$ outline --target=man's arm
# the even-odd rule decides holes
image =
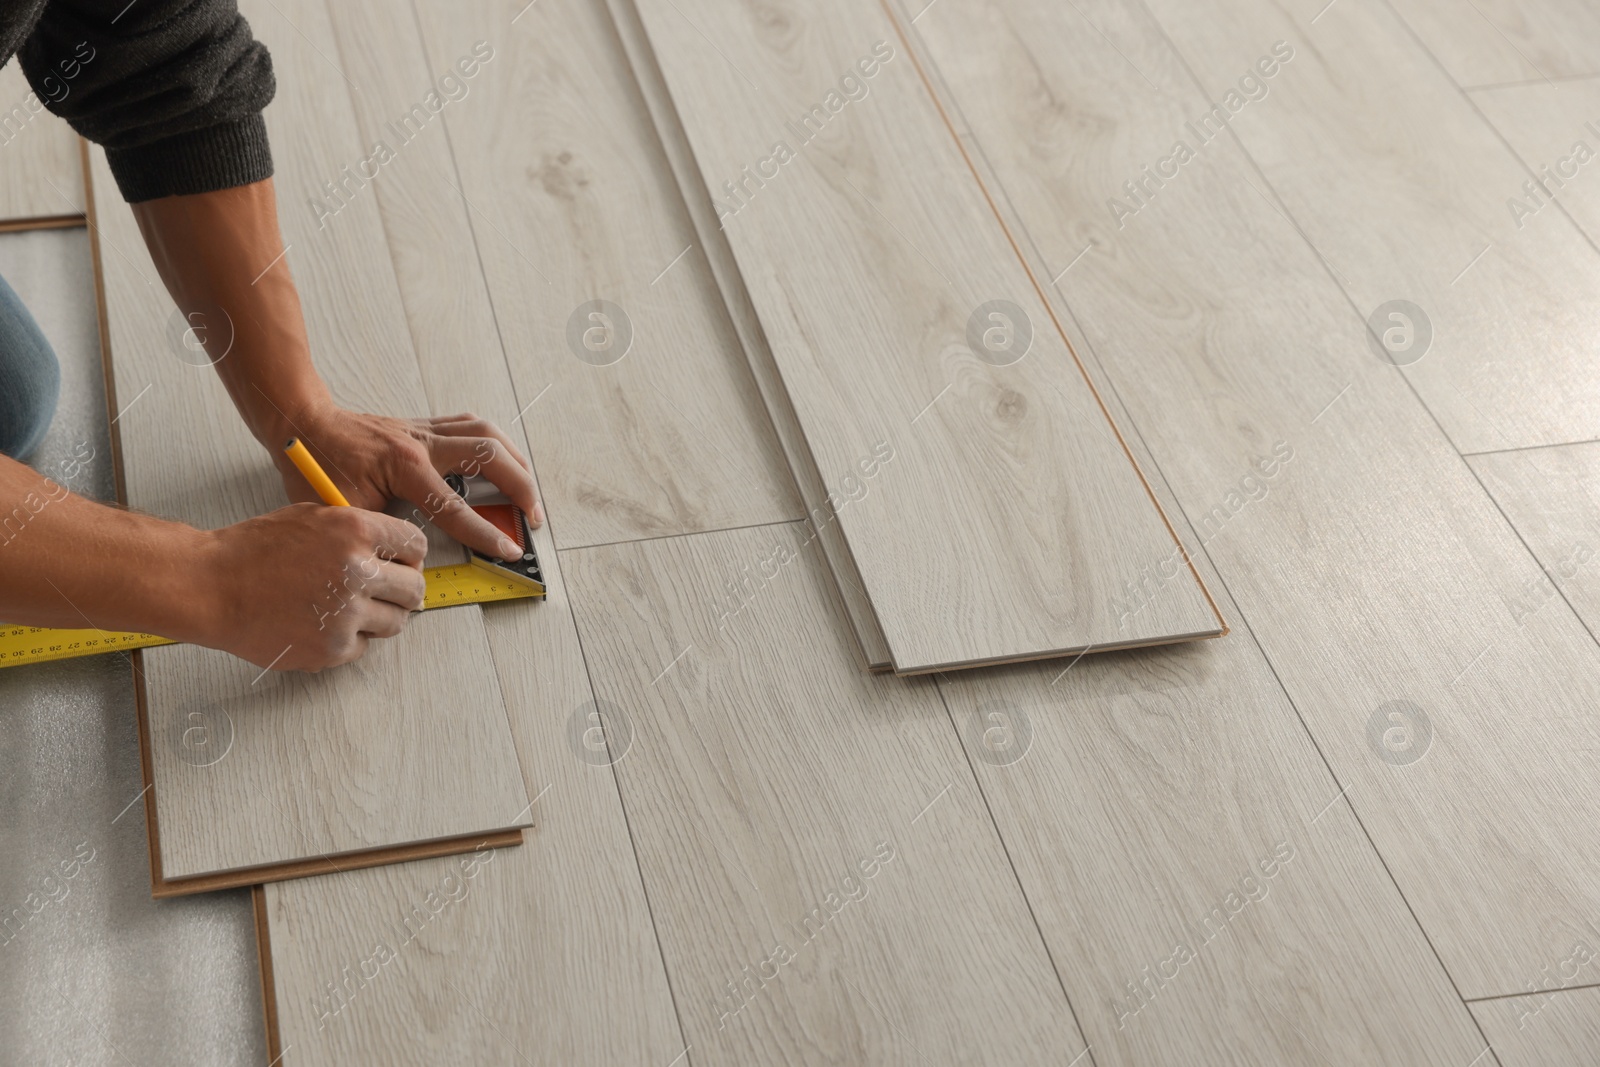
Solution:
[[[357,509],[300,504],[212,532],[88,501],[19,462],[0,455],[0,620],[48,627],[143,631],[229,651],[264,668],[314,670],[351,661],[364,653],[369,638],[395,635],[422,604],[425,584],[420,569],[426,545],[420,531],[402,519]]]
[[[356,658],[370,637],[396,634],[421,598],[420,538],[408,524],[371,512],[394,498],[409,499],[456,539],[495,555],[511,554],[498,531],[459,502],[440,476],[451,469],[486,475],[539,524],[530,466],[503,432],[473,415],[408,420],[340,410],[313,368],[303,318],[279,234],[263,110],[275,91],[270,59],[230,0],[51,0],[19,54],[24,71],[47,106],[103,147],[119,189],[130,203],[167,289],[198,332],[242,417],[282,473],[291,499],[310,500],[311,490],[280,454],[287,436],[302,438],[356,508],[297,505],[211,533],[107,508],[71,496],[23,466],[0,457],[0,532],[10,508],[17,533],[0,533],[0,619],[42,625],[140,629],[227,649],[262,665],[315,668]]]
[[[270,179],[205,194],[166,197],[132,205],[143,235],[166,286],[204,344],[244,420],[278,466],[292,500],[315,500],[310,488],[280,451],[288,437],[302,438],[354,506],[381,510],[391,498],[409,500],[451,537],[493,555],[509,556],[517,551],[492,525],[463,505],[441,476],[452,470],[486,476],[526,511],[533,526],[542,522],[528,463],[502,430],[470,414],[428,419],[404,419],[352,412],[337,407],[313,366],[300,305],[279,232],[273,183]]]
[[[279,454],[287,437],[300,437],[355,506],[380,510],[391,499],[407,499],[456,540],[491,554],[506,556],[516,548],[447,489],[441,475],[452,470],[487,476],[538,525],[542,522],[528,463],[502,431],[470,414],[428,419],[401,419],[338,409],[314,369],[299,302],[278,225],[266,128],[261,113],[276,89],[269,56],[230,0],[51,0],[20,53],[24,70],[46,105],[103,148],[119,189],[130,202],[162,279],[181,310],[194,323],[244,420],[278,465],[291,499],[310,500],[309,489]],[[232,327],[233,341],[226,355],[212,348]]]

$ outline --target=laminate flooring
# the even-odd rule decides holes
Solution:
[[[1471,456],[1470,465],[1539,562],[1543,572],[1523,587],[1512,611],[1519,620],[1531,616],[1555,600],[1564,600],[1592,631],[1600,632],[1600,523],[1600,444],[1587,444]]]
[[[735,334],[717,296],[705,258],[603,9],[586,16],[532,7],[518,15],[517,33],[529,25],[549,30],[532,38],[507,38],[508,18],[499,5],[479,4],[460,8],[422,7],[419,18],[430,43],[431,68],[395,69],[386,111],[365,116],[368,137],[393,140],[402,158],[414,150],[400,132],[409,108],[439,84],[449,101],[429,127],[442,125],[456,154],[436,180],[418,183],[415,196],[466,200],[475,247],[515,389],[496,401],[493,414],[503,425],[519,419],[543,462],[549,506],[566,517],[556,528],[561,548],[799,518],[802,512]],[[429,262],[413,267],[417,287],[433,286],[439,267]],[[481,57],[476,74],[464,78],[457,67]],[[408,235],[391,226],[391,241]]]
[[[688,142],[633,2],[614,0],[608,6],[666,154],[741,343],[806,508],[806,518],[838,588],[866,662],[875,671],[889,670],[893,666],[886,638],[865,589],[813,455],[784,387],[765,335],[709,195],[704,189]]]
[[[1183,118],[1209,127],[1227,125],[1261,170],[1258,192],[1290,216],[1379,339],[1459,450],[1471,452],[1589,440],[1600,417],[1600,367],[1592,357],[1593,318],[1586,301],[1600,284],[1600,266],[1583,234],[1562,213],[1545,212],[1518,225],[1504,205],[1529,176],[1517,157],[1384,0],[1341,1],[1318,16],[1318,0],[1280,6],[1271,2],[1154,0],[1150,7],[1202,89]],[[1173,145],[1150,144],[1150,165],[1174,154]],[[1168,136],[1182,138],[1188,131],[1180,123]],[[1101,197],[1120,195],[1113,185]]]
[[[788,1058],[837,1062],[1015,1063],[1048,1047],[1067,1060],[1081,1051],[1081,1038],[967,764],[951,737],[934,683],[862,673],[818,553],[804,550],[804,529],[786,525],[570,552],[565,556],[596,692],[635,723],[634,754],[616,765],[684,1035],[696,1062],[742,1064]],[[793,558],[748,609],[739,630],[727,629],[697,590],[733,564],[770,554],[775,546]],[[768,761],[749,758],[762,752],[793,754]]]
[[[1600,1061],[1600,991],[1593,987],[1594,948],[1593,941],[1571,945],[1570,950],[1529,982],[1533,989],[1525,995],[1475,1003],[1471,1006],[1503,1067],[1583,1067]],[[1588,988],[1567,988],[1571,982],[1592,983]]]
[[[1587,854],[1560,846],[1591,818],[1574,808],[1600,725],[1586,711],[1600,691],[1600,661],[1592,637],[1564,604],[1522,621],[1509,610],[1516,588],[1539,577],[1539,568],[1405,381],[1369,347],[1364,324],[1306,240],[1263,195],[1262,177],[1232,138],[1218,138],[1144,211],[1121,227],[1103,210],[1105,190],[1172,135],[1204,99],[1157,23],[1136,6],[1101,2],[1051,14],[1023,5],[970,6],[918,25],[975,134],[1046,261],[1093,248],[1059,285],[1251,629],[1458,987],[1469,997],[1505,992],[1587,925],[1594,874]],[[973,58],[1003,49],[1011,87],[978,91]],[[1031,49],[1070,46],[1081,60],[1044,66]],[[1538,707],[1507,700],[1507,695],[1537,687]],[[1472,848],[1459,846],[1462,825],[1476,828]],[[1085,16],[1115,41],[1082,32]],[[1027,100],[1033,107],[1006,111],[998,103]],[[981,32],[989,51],[970,48]]]
[[[1259,4],[909,0],[886,7],[896,56],[818,140],[732,218],[718,221],[699,153],[673,126],[685,102],[621,58],[650,44],[628,3],[418,3],[413,23],[373,4],[275,3],[246,9],[293,85],[309,84],[360,152],[480,40],[496,54],[329,226],[378,227],[396,278],[382,326],[418,354],[413,405],[481,410],[525,437],[550,506],[551,600],[534,611],[495,605],[481,612],[534,824],[521,847],[274,883],[262,895],[272,1001],[271,1054],[284,1063],[536,1062],[619,1063],[1503,1064],[1590,1063],[1594,1054],[1595,761],[1600,662],[1585,546],[1600,546],[1594,431],[1584,429],[1595,256],[1584,212],[1586,169],[1518,232],[1505,202],[1588,112],[1581,80],[1467,92],[1439,32],[1471,32],[1459,18],[1428,28],[1411,3]],[[771,331],[734,231],[809,169],[864,155],[849,122],[892,100],[883,76],[923,76],[959,140],[947,178],[981,182],[1022,263],[1037,277],[1140,468],[1234,629],[1220,640],[914,678],[868,676],[839,558],[803,521],[828,467],[805,468],[758,358]],[[619,301],[587,286],[629,241],[667,256],[691,245],[654,288],[684,279],[676,314],[705,343],[661,350],[658,369],[723,367],[721,423],[759,457],[732,468],[740,479],[775,477],[746,518],[650,503],[646,459],[614,459],[624,510],[560,487],[565,409],[537,398],[539,287]],[[1502,215],[1512,233],[1506,292],[1479,281],[1477,313],[1523,339],[1480,372],[1439,332],[1420,361],[1400,368],[1368,330],[1371,277],[1436,314],[1438,249]],[[563,150],[579,161],[638,159],[644,209],[569,208],[600,229],[588,266],[568,247],[540,259],[561,210],[511,189]],[[200,973],[223,976],[204,1003],[205,1039],[173,1035],[171,1061],[260,1012],[237,974],[236,896],[169,921]],[[1296,49],[1251,101],[1140,205],[1126,195],[1233,81],[1287,32]],[[752,59],[834,48],[844,19],[768,4],[758,25],[770,52],[724,50],[763,89],[805,77]],[[65,1018],[82,1061],[118,1059],[86,1035],[133,1024],[67,984],[75,1012],[33,995],[3,1016],[28,1049]],[[42,922],[54,960],[107,967],[99,938]],[[911,195],[884,170],[861,189],[905,229]],[[639,439],[671,440],[671,404],[638,404]],[[1558,0],[1520,6],[1519,27],[1575,26]],[[0,980],[49,995],[37,956],[16,973],[0,945]],[[1482,416],[1439,390],[1494,382]],[[80,838],[41,831],[29,854],[52,859]],[[872,207],[858,200],[860,229],[902,248]],[[714,36],[753,8],[739,5],[697,25]],[[735,614],[727,587],[767,566]],[[307,295],[343,292],[332,280],[296,273]],[[280,186],[297,181],[291,148],[279,146]],[[607,380],[619,405],[645,378]],[[591,177],[621,201],[628,180]]]
[[[1574,220],[1593,244],[1600,240],[1600,176],[1591,164],[1600,152],[1600,75],[1552,82],[1541,81],[1472,91],[1471,98],[1518,155],[1530,173],[1518,189],[1506,190],[1503,207],[1506,217],[1522,228],[1542,214],[1566,214]]]
[[[1395,8],[1458,84],[1468,88],[1505,83],[1550,83],[1563,78],[1600,73],[1600,12],[1584,0],[1540,0],[1536,3],[1520,3],[1515,0],[1393,0]]]
[[[516,603],[487,606],[483,615],[537,824],[516,849],[376,868],[266,886],[265,905],[277,1010],[276,1043],[288,1063],[437,1062],[454,1057],[472,1062],[669,1063],[683,1047],[612,768],[631,743],[593,695],[554,538],[568,512],[549,496],[550,521],[534,535],[547,575],[547,597],[534,611]],[[394,251],[405,306],[429,399],[437,410],[497,411],[514,389],[484,274],[475,267],[469,203],[437,192],[452,159],[444,127],[435,119],[385,171],[373,190]],[[449,17],[462,49],[444,48],[379,0],[331,7],[333,38],[317,44],[364,91],[348,93],[365,130],[379,116],[397,114],[476,40],[494,40],[497,53],[472,90],[490,96],[484,80],[540,53],[550,40],[607,39],[604,14],[586,4],[532,10],[512,28],[497,4],[454,5]],[[526,448],[530,421],[501,423]],[[596,1026],[596,1011],[606,1003],[626,1007]],[[536,447],[530,452],[541,475],[550,464]],[[261,21],[282,17],[263,8]],[[429,262],[459,269],[428,270]]]
[[[37,225],[50,220],[63,221],[84,215],[85,203],[78,137],[64,121],[49,112],[27,81],[14,57],[0,68],[0,229]],[[62,80],[57,92],[71,92],[71,80]]]

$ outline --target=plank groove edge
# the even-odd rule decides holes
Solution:
[[[19,232],[41,229],[70,228],[85,226],[87,217],[83,214],[52,215],[0,221],[0,233]]]
[[[278,1021],[276,989],[271,952],[270,931],[264,885],[251,886],[252,920],[256,939],[267,1056],[269,1065],[275,1067],[284,1058]]]
[[[272,882],[321,876],[382,865],[470,853],[485,848],[504,848],[520,846],[524,839],[522,828],[510,829],[338,854],[336,863],[331,856],[178,879],[161,879],[152,871],[152,897],[164,899],[224,889],[253,887]]]
[[[607,0],[610,12],[672,171],[763,399],[773,427],[806,510],[806,520],[813,530],[870,671],[892,670],[888,645],[836,517],[828,511],[828,491],[784,387],[770,348],[724,232],[714,222],[709,196],[698,174],[693,151],[648,41],[634,0]]]

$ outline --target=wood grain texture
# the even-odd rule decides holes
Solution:
[[[632,0],[610,0],[609,8],[701,244],[759,387],[770,418],[806,508],[806,516],[838,588],[869,669],[886,671],[892,667],[888,646],[837,518],[837,513],[783,385],[769,345],[713,206],[698,173],[691,149]]]
[[[1143,569],[1174,556],[1175,541],[1000,228],[911,64],[896,57],[895,33],[880,9],[843,3],[736,8],[647,0],[638,7],[769,342],[824,483],[847,489],[838,517],[899,671],[1053,654],[1094,645],[1166,640],[1220,632],[1221,623],[1188,570],[1143,612],[1125,611],[1126,590]],[[976,355],[967,338],[1008,325],[989,316],[985,303],[1010,301],[1011,353]]]
[[[1592,932],[1600,873],[1589,850],[1574,847],[1594,820],[1591,758],[1600,733],[1589,710],[1600,697],[1600,649],[1563,603],[1518,620],[1511,604],[1541,571],[1406,384],[1369,350],[1366,329],[1295,228],[1251,184],[1261,181],[1231,139],[1217,138],[1123,228],[1105,210],[1107,196],[1170,146],[1205,100],[1149,15],[1138,5],[1100,0],[1060,10],[997,2],[936,8],[915,25],[1028,232],[1022,240],[1057,272],[1088,247],[1059,283],[1063,297],[1249,626],[1462,995],[1473,997],[1514,992],[1551,957]]]
[[[1523,591],[1513,610],[1521,617],[1539,611],[1560,594],[1593,632],[1600,633],[1600,443],[1470,456],[1469,464],[1540,563],[1544,573]]]
[[[611,724],[630,721],[633,743],[616,767],[691,1059],[697,1064],[804,1063],[1067,1063],[1084,1050],[1070,1011],[931,680],[863,674],[818,551],[799,523],[563,552],[588,662]],[[704,591],[725,572],[776,550],[788,560],[736,622],[725,625]]]
[[[84,187],[77,136],[65,121],[45,110],[44,102],[31,88],[15,59],[0,67],[0,222],[73,215],[82,216],[85,210]]]
[[[1393,0],[1396,9],[1457,83],[1467,87],[1509,82],[1535,82],[1600,72],[1600,12],[1584,0]]]
[[[1504,208],[1508,216],[1527,226],[1534,217],[1566,211],[1593,241],[1600,241],[1600,177],[1592,164],[1596,153],[1600,153],[1600,78],[1570,79],[1554,85],[1543,82],[1474,91],[1473,99],[1534,174],[1522,188],[1506,190]],[[1589,436],[1600,437],[1600,427]]]
[[[684,1048],[605,744],[619,742],[601,730],[555,549],[545,528],[534,535],[551,583],[545,602],[533,610],[513,602],[484,609],[518,751],[535,803],[537,826],[525,832],[525,843],[462,869],[463,857],[402,864],[265,887],[279,1024],[286,1065],[527,1062],[575,1064],[670,1063]]]
[[[174,879],[527,826],[526,796],[478,609],[419,615],[402,638],[378,643],[363,661],[318,675],[270,674],[218,651],[191,646],[164,647],[144,654],[153,814],[161,846],[152,866]],[[174,312],[99,151],[95,151],[96,232],[100,242],[125,485],[129,504],[209,529],[284,504],[279,476],[240,422],[215,375],[168,335]],[[337,232],[319,236],[284,211],[288,257],[298,277],[314,354],[335,395],[353,407],[404,413],[424,409],[423,393],[377,217],[370,200]],[[328,79],[343,85],[280,16],[257,17],[254,23],[287,87],[267,116],[280,180],[292,186],[298,175],[335,172],[330,164],[357,142],[348,106],[339,109]],[[289,12],[309,26],[321,9],[298,3]],[[195,727],[216,747],[195,748]]]
[[[1556,968],[1569,963],[1565,970],[1589,972],[1577,982],[1593,982],[1594,949],[1592,942],[1570,951],[1529,985],[1541,991],[1525,995],[1472,1002],[1470,1008],[1491,1043],[1501,1067],[1590,1067],[1600,1061],[1600,988],[1565,989]]]
[[[441,79],[480,42],[494,53],[471,79],[456,78],[467,91],[441,111],[458,163],[459,178],[443,176],[431,196],[464,196],[515,386],[486,413],[506,425],[522,414],[534,450],[544,457],[544,485],[561,547],[795,519],[803,513],[734,334],[604,8],[601,4],[532,5],[519,12],[491,0],[418,6],[434,78]],[[427,81],[409,87],[409,103],[392,104],[386,119],[397,122],[430,89]],[[621,309],[592,320],[584,306],[598,299]],[[590,353],[584,339],[612,347]],[[390,136],[402,158],[413,150]]]
[[[1150,5],[1206,92],[1158,144],[1148,144],[1146,164],[1172,154],[1171,139],[1186,136],[1182,121],[1199,121],[1214,101],[1228,117],[1227,92],[1242,104],[1228,123],[1271,184],[1258,195],[1275,193],[1364,318],[1396,299],[1418,306],[1431,324],[1426,351],[1409,350],[1403,371],[1461,451],[1482,451],[1592,439],[1600,412],[1600,372],[1590,344],[1600,319],[1590,298],[1600,284],[1600,258],[1567,218],[1547,211],[1519,227],[1505,205],[1529,174],[1382,0],[1341,1],[1310,26],[1319,0],[1295,0],[1292,13],[1266,0],[1155,1]],[[1269,81],[1256,77],[1254,65],[1282,40],[1295,54]],[[1248,103],[1238,83],[1249,76],[1269,91]],[[1137,168],[1104,189],[1100,199],[1121,194],[1120,182],[1140,175]]]
[[[1247,626],[1238,624],[1227,641],[1090,657],[1076,662],[949,675],[944,697],[1098,1063],[1436,1063],[1446,1067],[1472,1061],[1485,1045]],[[1201,544],[1140,436],[1129,443],[1186,545]],[[1240,614],[1202,549],[1196,561],[1226,618]],[[980,31],[967,44],[994,58],[1017,59]],[[1001,188],[969,132],[963,139],[992,188]],[[1114,391],[1107,392],[1116,424],[1134,426]],[[1041,45],[1048,49],[1048,27],[1023,21]],[[948,101],[955,97],[930,64],[925,69]],[[1027,236],[1002,198],[1007,224]],[[1074,333],[1074,341],[1091,361],[1094,351]],[[907,40],[926,64],[923,41]],[[973,12],[985,28],[994,10]],[[1183,795],[1181,805],[1159,801],[1161,795]]]
[[[1461,1067],[1483,1051],[1484,1042],[1250,634],[1236,630],[1233,641],[1088,657],[1062,674],[1058,665],[1039,665],[949,676],[943,693],[1098,1064],[1202,1063],[1268,1065],[1323,1062]]]
[[[269,886],[262,903],[271,947],[279,1032],[288,1064],[491,1062],[667,1064],[684,1049],[610,765],[549,526],[534,533],[549,585],[544,602],[486,605],[483,616],[537,822],[522,848],[498,852],[467,879],[457,858]],[[443,128],[436,120],[389,166],[375,186],[429,400],[435,410],[490,410],[513,389],[481,272],[473,259],[469,209],[457,194],[434,188],[451,158]],[[331,6],[334,38],[316,42],[361,88],[350,93],[364,131],[425,91],[433,77],[414,23],[377,0]],[[399,962],[365,982],[360,971],[381,941]],[[521,423],[505,427],[524,448]],[[552,507],[552,526],[567,513]]]

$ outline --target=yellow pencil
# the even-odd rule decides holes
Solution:
[[[314,457],[297,438],[291,438],[284,447],[285,453],[314,489],[325,504],[336,506],[351,506],[346,498],[334,484]]]

